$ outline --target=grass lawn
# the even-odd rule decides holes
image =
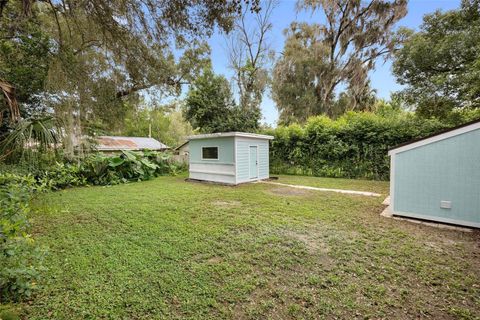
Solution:
[[[337,189],[342,189],[360,191],[366,191],[379,193],[385,196],[389,194],[389,182],[387,181],[359,180],[334,178],[322,178],[309,176],[287,175],[271,175],[279,178],[278,182],[285,183],[285,184],[302,185],[314,187]]]
[[[25,319],[341,319],[365,318],[404,319],[420,318],[443,319],[477,319],[480,314],[480,236],[478,232],[468,233],[440,229],[380,217],[383,197],[378,198],[295,189],[265,184],[247,184],[236,187],[184,182],[182,177],[162,177],[154,180],[111,187],[76,188],[48,194],[34,204],[38,212],[33,220],[34,235],[39,243],[50,248],[46,263],[49,268],[34,299],[21,305]],[[282,176],[280,182],[369,191],[386,193],[388,183]]]

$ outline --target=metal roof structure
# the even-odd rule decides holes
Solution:
[[[186,141],[175,148],[174,149],[174,150],[178,150],[181,149],[181,148],[189,143],[188,139],[187,141]]]
[[[186,139],[190,140],[201,139],[211,138],[228,137],[238,137],[253,138],[271,140],[274,138],[273,136],[258,134],[242,132],[226,132],[222,133],[218,133],[204,134],[190,136]]]
[[[390,155],[408,150],[424,145],[434,142],[438,141],[467,132],[478,129],[480,128],[480,118],[455,127],[424,137],[403,143],[389,149],[388,155]]]
[[[135,137],[113,136],[98,136],[96,139],[97,144],[96,149],[99,151],[109,151],[132,150],[142,150],[146,149],[153,150],[165,150],[170,148],[156,139],[147,137]]]

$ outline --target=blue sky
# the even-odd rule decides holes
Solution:
[[[272,20],[273,28],[269,36],[269,40],[277,54],[282,51],[285,38],[282,32],[294,21],[301,21],[323,23],[318,14],[313,16],[309,13],[304,12],[296,13],[294,0],[280,0],[280,3],[273,13]],[[438,9],[445,10],[457,9],[461,0],[410,0],[408,7],[408,14],[398,24],[398,26],[405,26],[414,29],[418,29],[422,22],[422,19],[425,14],[433,12]],[[387,61],[385,64],[377,63],[377,68],[371,74],[372,87],[377,90],[377,95],[381,98],[389,99],[390,93],[400,89],[391,72],[391,62]],[[215,72],[224,75],[230,79],[232,74],[228,66],[226,43],[223,35],[218,33],[213,35],[209,41],[212,51],[212,61]],[[267,93],[264,98],[261,106],[263,118],[262,122],[274,125],[278,118],[278,113],[273,102]]]

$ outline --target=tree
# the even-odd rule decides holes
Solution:
[[[408,30],[402,31],[409,36],[401,49],[396,52],[393,70],[398,82],[406,86],[401,93],[407,103],[415,108],[418,114],[427,117],[446,117],[454,108],[480,108],[480,2],[476,0],[463,0],[460,9],[444,12],[439,11],[425,16],[419,32]]]
[[[44,90],[45,82],[48,72],[50,55],[52,48],[49,37],[40,29],[40,22],[37,18],[22,19],[23,13],[19,11],[17,2],[17,7],[5,11],[0,18],[0,90],[2,98],[0,98],[0,126],[13,123],[19,120],[21,116],[30,115],[42,107],[41,100],[41,95]],[[7,120],[3,123],[2,119]]]
[[[166,105],[150,105],[142,103],[141,108],[132,108],[128,113],[125,119],[122,130],[113,133],[129,136],[141,136],[145,137],[150,135],[154,138],[171,147],[174,147],[184,142],[187,136],[192,134],[193,131],[190,124],[184,119],[181,111],[176,102]]]
[[[262,10],[258,12],[252,12],[248,6],[242,11],[235,21],[234,28],[227,38],[228,44],[229,63],[234,72],[233,79],[238,90],[240,107],[247,112],[255,111],[260,117],[260,105],[264,94],[270,79],[270,68],[274,53],[268,38],[268,33],[272,30],[271,16],[277,4],[277,0],[267,0],[262,3]],[[248,20],[253,20],[252,24],[247,23]]]
[[[30,35],[25,27],[36,22],[35,30],[46,36],[51,47],[42,57],[46,59],[46,76],[42,75],[29,64],[23,64],[21,60],[27,61],[35,60],[36,51],[27,56],[12,54],[13,62],[9,61],[0,67],[0,74],[9,72],[8,68],[17,65],[25,67],[24,74],[35,74],[39,76],[37,82],[42,89],[40,94],[35,90],[30,90],[29,98],[40,97],[46,110],[53,110],[56,117],[61,119],[66,135],[64,142],[68,153],[73,154],[72,137],[83,135],[83,131],[98,127],[104,130],[118,129],[126,114],[126,105],[138,103],[141,93],[147,90],[158,96],[179,95],[183,85],[193,80],[209,59],[209,49],[204,40],[211,34],[216,26],[225,31],[232,30],[233,16],[242,10],[242,0],[173,1],[137,0],[87,0],[83,1],[65,0],[38,1],[32,0],[0,0],[0,39],[9,46],[15,46],[21,38],[29,39]],[[22,79],[13,77],[1,81],[1,88],[4,96],[3,103],[8,107],[10,115],[17,112],[14,101],[19,101],[20,109],[25,111],[22,116],[28,115],[32,105],[27,98],[24,103],[18,96],[26,82]],[[254,11],[259,10],[258,1],[254,0],[249,7]]]
[[[350,85],[346,91],[340,93],[337,100],[335,102],[334,110],[338,116],[348,111],[374,111],[375,107],[376,97],[376,90],[371,88],[369,79],[365,82],[360,82],[355,85]]]
[[[185,101],[185,117],[191,124],[193,128],[205,133],[236,131],[250,131],[255,130],[258,126],[257,118],[255,114],[256,110],[244,110],[236,105],[227,79],[223,76],[215,75],[211,69],[207,68],[200,77],[195,80],[190,88]]]
[[[274,66],[272,96],[280,112],[280,118],[282,122],[304,121],[311,115],[325,114],[331,116],[336,115],[335,104],[336,90],[341,84],[352,88],[363,88],[368,79],[368,72],[375,68],[376,61],[381,57],[388,58],[396,44],[392,29],[396,22],[406,14],[406,0],[384,1],[375,0],[367,2],[352,0],[335,1],[331,0],[306,0],[298,3],[298,9],[310,10],[314,13],[321,10],[326,20],[325,24],[292,23],[286,34],[285,48],[281,57]]]

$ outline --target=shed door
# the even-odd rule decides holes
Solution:
[[[258,178],[258,157],[257,146],[250,146],[249,149],[249,175],[250,179]]]

